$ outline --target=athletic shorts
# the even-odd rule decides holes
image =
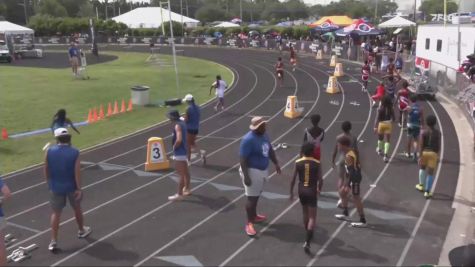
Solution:
[[[363,82],[367,82],[369,80],[369,76],[364,76],[364,75],[361,77]]]
[[[268,176],[268,170],[261,170],[252,168],[248,168],[248,171],[249,177],[251,181],[251,185],[250,186],[246,186],[244,182],[244,176],[241,168],[240,167],[239,171],[241,179],[245,189],[245,195],[253,197],[254,196],[260,196],[263,190],[264,185]]]
[[[198,135],[199,131],[198,129],[187,129],[187,133],[191,135]]]
[[[218,101],[221,105],[224,105],[224,97],[217,97]]]
[[[7,221],[6,221],[5,217],[0,217],[0,232],[4,230],[5,229],[7,225]]]
[[[173,158],[174,161],[187,161],[188,159],[186,155],[174,155]]]
[[[408,136],[413,138],[415,139],[419,138],[420,132],[420,127],[414,127],[408,126],[407,129],[407,134]]]
[[[392,123],[389,121],[383,121],[378,123],[377,133],[381,135],[382,134],[391,134],[392,130]]]
[[[54,212],[55,211],[60,212],[66,205],[66,200],[67,198],[70,204],[73,209],[79,207],[82,199],[76,200],[75,197],[74,192],[62,194],[58,193],[50,192],[50,204]]]
[[[421,156],[420,158],[422,167],[423,165],[432,169],[435,169],[437,166],[438,160],[438,156],[436,152],[430,151],[424,150],[426,151],[423,151]]]
[[[280,77],[283,78],[284,76],[284,71],[283,70],[279,70],[276,72],[279,77],[279,73],[280,75]]]
[[[317,195],[316,188],[314,188],[304,187],[299,185],[299,199],[302,206],[316,207],[317,205]]]
[[[75,56],[71,57],[71,65],[74,66],[78,66],[79,64],[79,58]]]
[[[291,64],[293,65],[297,63],[297,60],[295,58],[291,58],[290,61]]]

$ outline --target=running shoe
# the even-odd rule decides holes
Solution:
[[[389,162],[389,158],[386,154],[383,159],[385,163],[388,163]]]
[[[264,215],[262,215],[258,214],[254,219],[254,223],[259,223],[263,222],[267,220],[267,217]]]
[[[55,240],[51,240],[49,244],[48,249],[51,253],[52,252],[56,251],[58,247],[57,246],[57,242]]]
[[[218,109],[215,105],[214,109],[216,113],[218,110]]]
[[[183,196],[182,196],[178,194],[174,194],[174,195],[168,197],[168,200],[171,201],[178,201],[183,199]]]
[[[183,189],[183,196],[188,196],[192,194],[191,190],[187,189]]]
[[[343,214],[335,214],[335,217],[336,219],[345,221],[348,220],[348,216],[346,216]]]
[[[247,235],[250,236],[255,236],[257,234],[254,228],[254,227],[253,223],[250,222],[246,224],[245,230]]]
[[[381,149],[377,148],[376,147],[376,151],[379,156],[382,156],[383,155],[383,151]]]
[[[400,124],[399,122],[398,125],[401,129],[402,125],[401,122]]]
[[[432,198],[432,193],[430,192],[425,192],[424,195],[425,198],[428,199]]]
[[[78,232],[78,238],[86,238],[92,231],[91,227],[87,226],[83,226],[83,230],[81,231],[80,229]]]
[[[367,224],[366,223],[358,222],[353,222],[350,224],[352,227],[359,228],[366,228],[367,226]]]
[[[203,166],[204,165],[206,165],[206,151],[204,150],[200,150],[201,158]]]
[[[305,242],[303,245],[303,246],[305,253],[308,253],[306,254],[310,253],[310,244],[309,242]]]
[[[421,192],[424,192],[424,185],[422,184],[416,184],[415,188],[417,188],[415,189]]]
[[[411,153],[407,152],[405,152],[405,156],[408,158],[411,158]]]
[[[377,103],[376,101],[372,100],[371,99],[372,105],[372,107],[375,107]]]

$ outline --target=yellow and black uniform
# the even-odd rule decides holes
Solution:
[[[352,195],[356,196],[360,195],[360,185],[362,178],[361,172],[358,159],[357,158],[356,154],[353,150],[349,150],[346,154],[346,157],[351,157],[353,160],[353,164],[348,164],[345,159],[345,164],[346,172],[348,180],[348,185],[351,189]]]
[[[317,203],[317,188],[319,180],[319,174],[320,162],[312,157],[302,157],[296,161],[296,168],[299,179],[299,185],[298,189],[299,197],[300,201],[303,206],[307,206],[316,207]]]
[[[377,133],[381,135],[384,134],[391,134],[392,130],[392,124],[391,122],[394,117],[394,112],[392,108],[386,108],[382,106],[378,109],[377,118],[378,122]]]
[[[440,149],[440,139],[441,133],[436,129],[429,130],[423,131],[422,136],[422,153],[421,157],[422,165],[434,169],[437,167],[438,158],[438,154]]]

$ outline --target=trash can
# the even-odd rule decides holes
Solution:
[[[150,87],[141,85],[136,85],[131,88],[131,97],[133,105],[144,106],[149,104],[149,91]]]

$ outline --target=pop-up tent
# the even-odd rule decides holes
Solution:
[[[346,16],[325,16],[310,24],[309,27],[315,27],[324,23],[328,20],[332,21],[335,24],[339,26],[347,26],[352,24],[353,22],[353,21],[350,17]]]
[[[7,21],[0,21],[0,34],[11,34],[15,35],[18,34],[34,34],[34,32],[32,29],[21,26]]]
[[[360,36],[380,35],[382,32],[381,30],[377,29],[370,24],[369,23],[365,23],[362,19],[358,19],[360,20],[357,20],[352,24],[342,29],[337,30],[335,33],[338,36],[347,36],[351,34],[354,34]]]
[[[222,22],[214,26],[214,28],[225,28],[240,27],[240,25],[238,24],[233,23],[229,22]]]
[[[402,28],[407,27],[414,26],[417,24],[400,16],[397,16],[384,22],[378,25],[379,28]]]

